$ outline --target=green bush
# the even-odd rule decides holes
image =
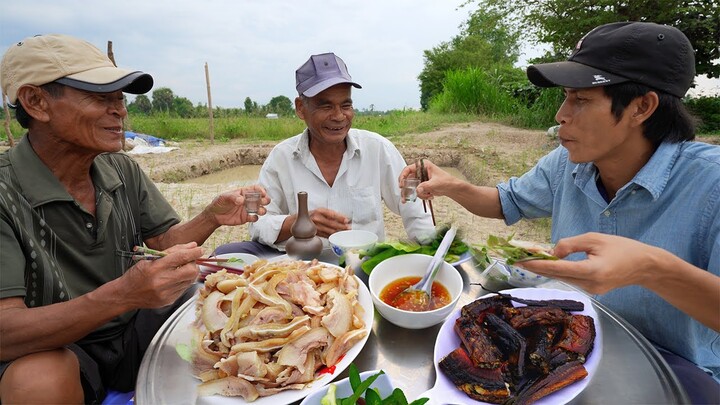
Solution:
[[[683,101],[693,115],[700,119],[700,124],[698,127],[698,133],[705,134],[716,134],[720,135],[720,96],[703,96],[695,98],[687,98]]]

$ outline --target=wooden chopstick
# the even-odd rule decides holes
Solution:
[[[421,182],[423,182],[429,180],[429,177],[427,171],[424,166],[424,160],[422,157],[420,160],[420,164]],[[436,226],[436,223],[431,199],[427,201],[429,207],[432,219],[433,225]],[[423,198],[423,204],[424,212],[428,213],[425,205],[425,201]]]

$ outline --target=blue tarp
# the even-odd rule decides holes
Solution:
[[[129,131],[125,131],[125,139],[135,139],[136,137],[142,139],[146,141],[148,145],[153,146],[165,146],[165,140],[160,138],[155,137],[150,135],[137,133]]]

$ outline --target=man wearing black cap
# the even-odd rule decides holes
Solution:
[[[245,252],[261,255],[272,255],[283,249],[297,214],[297,192],[308,191],[308,205],[319,236],[325,238],[339,230],[360,229],[376,233],[381,241],[385,238],[383,203],[394,213],[401,215],[408,237],[421,241],[434,236],[434,228],[430,214],[425,212],[420,201],[403,203],[396,180],[405,163],[401,154],[391,142],[376,133],[351,128],[354,115],[351,88],[362,88],[351,77],[343,60],[331,52],[312,56],[296,70],[296,89],[299,95],[295,100],[296,114],[308,125],[304,132],[275,145],[261,169],[258,182],[266,188],[272,202],[267,206],[268,214],[251,225],[250,234],[253,240],[218,247],[214,253]]]
[[[2,90],[27,133],[16,146],[0,155],[0,384],[0,402],[5,403],[100,403],[108,389],[132,391],[140,361],[154,334],[176,307],[190,296],[199,271],[194,261],[204,253],[200,246],[219,225],[236,225],[257,219],[243,210],[242,189],[222,194],[198,216],[185,224],[134,161],[120,153],[123,137],[123,120],[126,116],[123,92],[139,94],[150,91],[154,79],[146,73],[117,68],[99,49],[84,41],[64,35],[45,35],[28,38],[8,48],[0,65]],[[121,254],[141,245],[167,252],[167,256],[153,261],[135,262]]]
[[[436,195],[448,195],[477,215],[504,219],[509,225],[523,218],[552,217],[552,240],[557,242],[553,254],[575,261],[530,261],[522,264],[529,270],[580,286],[626,319],[658,347],[678,375],[695,402],[720,403],[720,390],[716,381],[720,376],[720,153],[718,146],[695,142],[694,123],[681,101],[695,77],[693,48],[687,38],[676,28],[652,23],[626,22],[598,26],[583,38],[567,61],[529,66],[527,75],[536,86],[563,86],[566,98],[556,115],[561,146],[541,159],[531,171],[494,188],[475,186],[458,181],[431,164],[427,164],[430,180],[418,186],[418,197],[427,198]],[[404,169],[401,178],[417,170],[413,165]]]

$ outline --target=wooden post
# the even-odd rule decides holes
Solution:
[[[110,60],[113,64],[113,65],[117,67],[117,63],[115,61],[114,55],[112,47],[112,41],[108,40],[107,45],[107,55]],[[128,130],[132,130],[131,120],[129,114],[124,119],[125,126]],[[123,135],[122,142],[122,150],[125,150],[125,138]],[[127,110],[127,102],[124,98],[125,106]]]
[[[2,101],[4,109],[5,116],[5,120],[4,124],[5,130],[8,140],[10,147],[14,147],[14,139],[10,127],[11,117],[10,112],[8,106],[6,102],[6,97],[3,91],[2,94]]]
[[[210,84],[209,71],[207,61],[205,64],[205,72],[207,89],[208,105],[209,118],[210,138],[211,144],[214,144],[214,130],[213,113],[211,97],[211,88]]]

